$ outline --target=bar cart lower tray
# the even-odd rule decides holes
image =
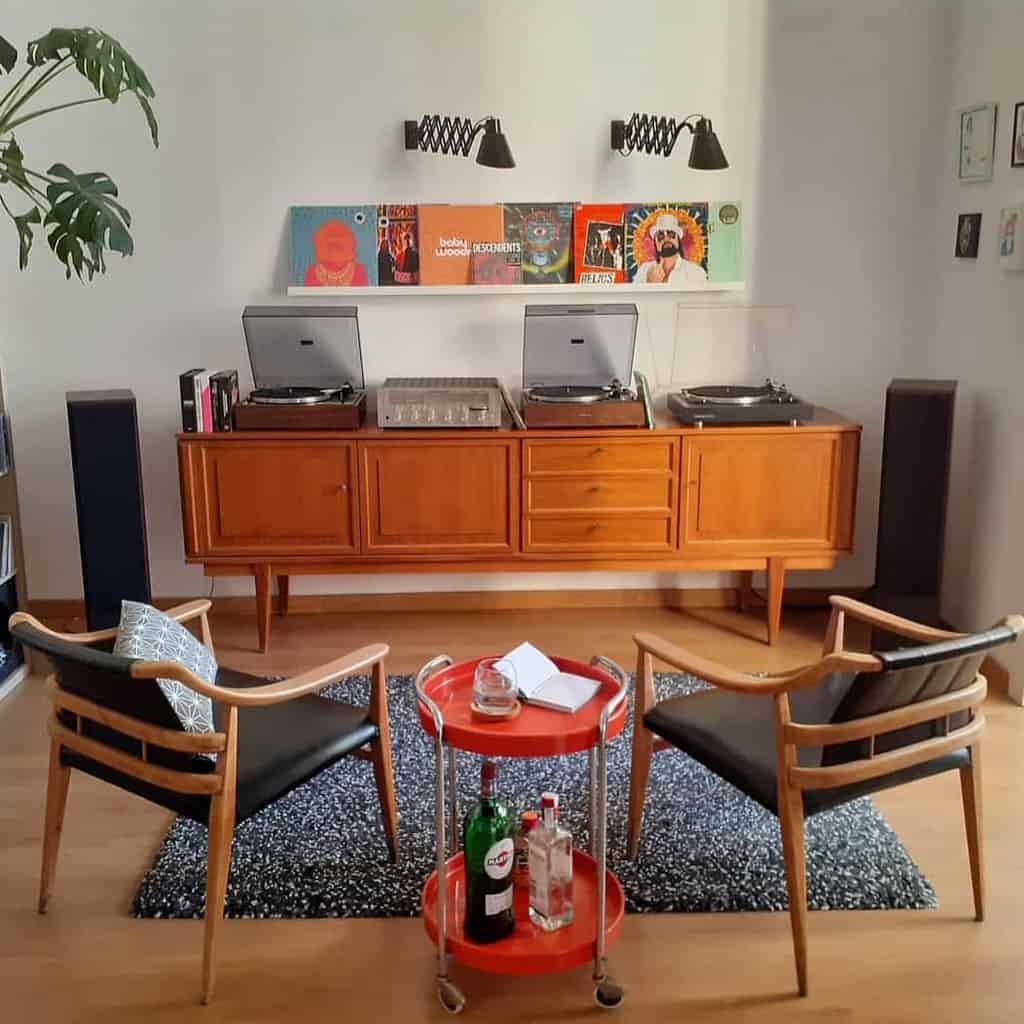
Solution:
[[[580,849],[573,849],[573,892],[574,920],[572,924],[555,932],[547,933],[531,924],[528,915],[528,893],[524,890],[516,890],[514,907],[516,928],[512,936],[494,943],[479,944],[466,937],[463,931],[465,876],[463,853],[459,852],[447,861],[448,885],[448,915],[447,950],[463,966],[491,973],[507,975],[538,975],[568,970],[590,962],[594,955],[594,939],[597,921],[597,865],[594,859]],[[605,925],[606,943],[610,947],[618,937],[623,919],[625,903],[621,885],[612,872],[606,871]],[[434,871],[427,880],[422,895],[423,916],[426,930],[432,941],[437,943],[437,875]]]

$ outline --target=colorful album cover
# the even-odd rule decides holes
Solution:
[[[290,284],[311,287],[335,286],[342,287],[377,285],[376,232],[377,207],[370,205],[350,206],[292,207],[290,230]]]
[[[518,270],[520,248],[505,242],[502,205],[420,205],[419,210],[420,285],[465,285],[484,282],[474,282],[473,259],[485,254],[495,254]]]
[[[699,284],[708,281],[708,224],[709,206],[707,202],[628,205],[625,210],[625,258],[628,281],[639,284],[663,284],[679,286]]]
[[[523,284],[563,284],[572,281],[571,261],[572,257],[572,221],[573,207],[571,203],[538,203],[534,204],[504,204],[504,237],[507,244],[519,247],[521,263],[521,278]]]
[[[415,285],[419,283],[419,257],[417,205],[379,205],[377,209],[377,264],[378,284],[382,286],[405,285]]]
[[[740,202],[713,202],[710,207],[708,226],[708,252],[707,267],[709,280],[718,283],[741,282],[743,278],[743,227]]]
[[[581,204],[575,205],[573,226],[574,240],[574,279],[577,284],[605,284],[622,283],[626,282],[625,251],[624,204]]]
[[[522,273],[518,258],[511,260],[508,254],[497,252],[473,252],[470,258],[470,282],[477,285],[505,285],[522,283]]]

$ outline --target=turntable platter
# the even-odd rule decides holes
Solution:
[[[707,404],[748,406],[767,402],[784,400],[787,393],[783,390],[766,386],[719,385],[717,386],[705,386],[683,389],[682,393],[685,398],[693,402]]]
[[[568,386],[542,386],[530,388],[528,394],[530,400],[539,402],[554,403],[568,403],[583,404],[601,401],[609,396],[609,389],[600,387],[566,385]]]
[[[258,388],[253,390],[250,395],[250,401],[257,404],[305,405],[316,404],[327,401],[332,397],[333,392],[309,387],[282,387],[278,388]]]

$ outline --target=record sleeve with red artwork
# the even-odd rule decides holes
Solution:
[[[626,282],[625,255],[624,204],[587,204],[579,203],[575,205],[573,229],[574,237],[574,282],[584,284],[618,284]]]

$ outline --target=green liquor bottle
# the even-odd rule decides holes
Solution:
[[[465,818],[463,833],[466,878],[465,933],[473,941],[481,944],[494,942],[511,935],[515,927],[513,908],[514,814],[496,797],[496,764],[488,760],[483,762],[481,772],[481,798]]]

